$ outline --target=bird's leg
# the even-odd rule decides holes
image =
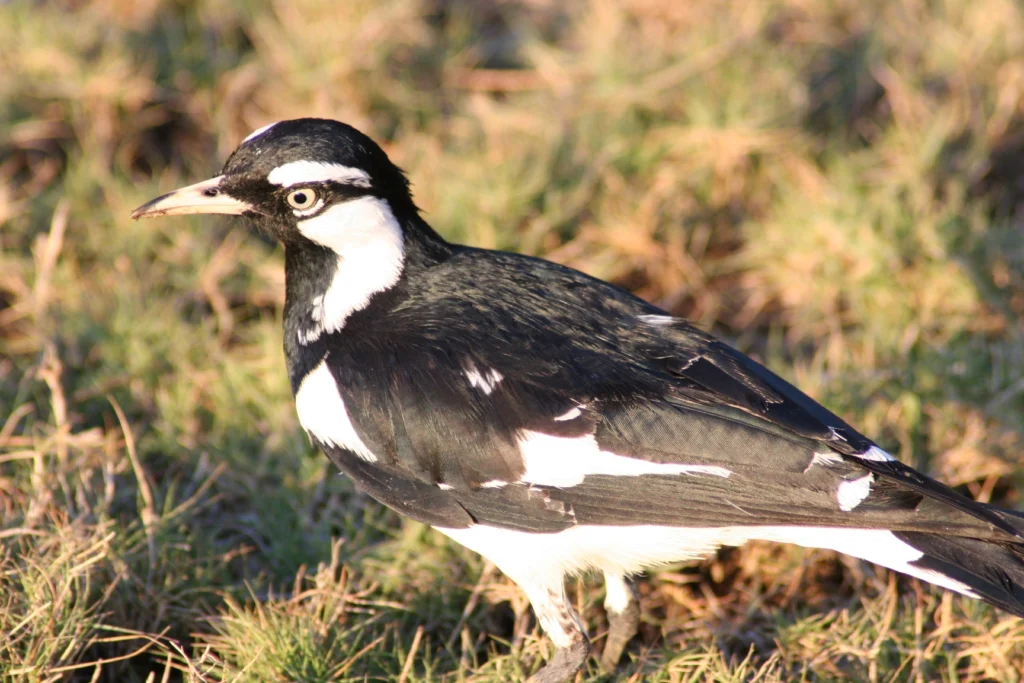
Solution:
[[[564,683],[573,679],[578,671],[584,666],[591,650],[591,646],[582,624],[569,602],[565,593],[562,578],[559,576],[557,581],[547,585],[523,586],[529,598],[542,629],[552,641],[556,649],[553,657],[545,666],[528,679],[527,683]]]
[[[600,661],[602,667],[608,671],[615,671],[626,645],[637,634],[640,617],[640,608],[635,588],[620,574],[610,574],[605,572],[606,595],[604,603],[609,623],[609,630]]]

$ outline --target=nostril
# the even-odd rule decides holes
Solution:
[[[215,197],[219,195],[219,189],[215,188],[210,188],[203,191],[204,196],[209,197]]]

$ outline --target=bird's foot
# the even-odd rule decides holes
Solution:
[[[565,683],[572,680],[583,667],[591,651],[591,646],[588,638],[581,633],[576,635],[568,646],[557,648],[551,661],[528,679],[526,683]]]

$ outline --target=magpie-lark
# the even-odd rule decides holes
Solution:
[[[564,577],[589,569],[604,572],[610,628],[601,663],[613,669],[638,626],[639,610],[628,577],[651,566],[703,557],[720,547],[762,539],[844,552],[1024,615],[1024,515],[972,501],[903,464],[778,376],[722,342],[614,286],[546,260],[449,244],[420,217],[403,173],[372,140],[350,126],[330,120],[300,119],[271,124],[252,133],[228,159],[220,175],[155,199],[135,210],[133,218],[198,213],[241,215],[284,243],[286,290],[284,348],[300,424],[336,465],[377,501],[429,525],[492,560],[527,593],[540,623],[556,647],[553,659],[530,680],[540,683],[570,680],[585,663],[591,648],[583,627],[564,594]]]

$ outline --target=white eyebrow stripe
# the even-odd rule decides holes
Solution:
[[[302,184],[330,181],[349,184],[360,187],[369,188],[371,184],[369,175],[363,170],[339,164],[319,162],[303,160],[284,164],[275,168],[268,174],[267,179],[271,184],[286,187]]]

